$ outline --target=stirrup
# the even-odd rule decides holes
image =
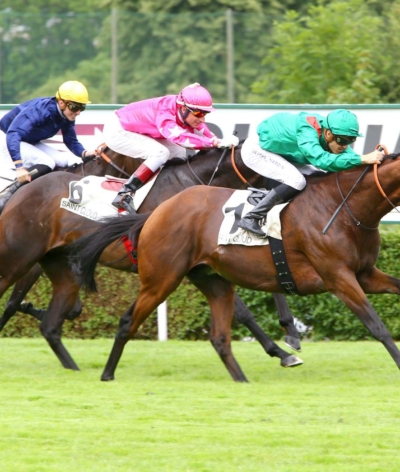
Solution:
[[[267,234],[263,231],[258,223],[259,220],[257,220],[253,218],[249,221],[249,219],[243,218],[239,221],[238,226],[243,229],[257,235],[259,237],[264,239],[267,238]]]
[[[129,213],[135,214],[136,212],[133,205],[133,199],[130,193],[125,193],[127,194],[117,194],[117,195],[114,200],[113,199],[112,205],[118,209],[120,209],[128,212]]]

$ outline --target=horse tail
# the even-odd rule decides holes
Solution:
[[[116,217],[105,218],[101,220],[102,225],[93,232],[79,238],[67,247],[69,255],[69,262],[73,273],[80,287],[88,291],[97,292],[97,285],[94,276],[95,268],[102,253],[106,247],[115,242],[119,243],[122,237],[127,237],[132,241],[137,241],[140,233],[146,221],[150,217],[151,213],[145,214],[135,214],[119,215]]]

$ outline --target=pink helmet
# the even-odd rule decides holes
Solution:
[[[212,98],[209,92],[203,87],[198,83],[193,83],[183,88],[180,92],[177,98],[177,104],[189,107],[189,108],[201,110],[208,112],[216,110],[212,106]]]

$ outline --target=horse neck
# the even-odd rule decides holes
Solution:
[[[101,156],[86,162],[82,165],[75,167],[71,167],[67,168],[67,172],[77,175],[84,176],[92,175],[99,176],[109,175],[114,177],[123,178],[127,178],[138,168],[142,161],[142,160],[132,158],[107,149],[106,154],[116,166],[126,172],[126,175],[121,172],[110,164]]]
[[[234,149],[234,162],[237,169],[240,174],[246,181],[244,183],[235,170],[232,164],[231,151],[229,148],[224,157],[220,163],[219,162],[223,151],[215,149],[209,151],[199,156],[194,160],[190,164],[193,170],[202,181],[206,185],[221,187],[240,189],[248,188],[249,184],[256,187],[261,185],[263,181],[263,177],[253,171],[244,164],[241,158],[241,146]],[[192,174],[193,185],[200,183],[195,181],[195,178]],[[218,168],[214,174],[217,164]],[[210,182],[212,175],[213,177],[211,183]],[[190,169],[188,174],[190,177]]]
[[[358,178],[364,170],[365,166],[348,171],[332,174],[324,180],[321,188],[326,198],[330,196],[334,205],[339,206],[343,201],[351,190],[353,191],[346,201],[349,209],[361,224],[368,227],[376,227],[382,218],[394,208],[389,201],[396,207],[400,202],[400,188],[398,184],[400,177],[400,162],[388,161],[378,167],[378,179],[388,199],[383,196],[380,191],[375,180],[372,166],[359,183],[352,189]],[[338,186],[338,182],[343,195],[341,196]],[[313,198],[321,198],[318,194]]]

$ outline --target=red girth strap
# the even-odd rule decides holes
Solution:
[[[128,239],[127,236],[123,236],[122,239],[124,245],[130,259],[133,264],[133,265],[137,266],[138,260],[137,262],[136,253],[136,249],[133,245],[131,241],[131,240]]]

